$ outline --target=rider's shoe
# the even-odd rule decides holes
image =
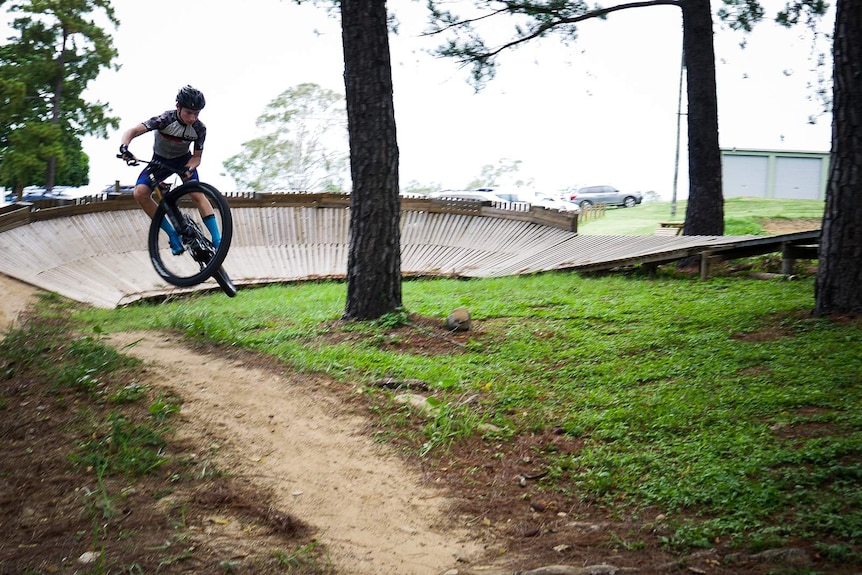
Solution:
[[[173,255],[181,255],[185,250],[179,235],[167,219],[163,219],[160,225],[161,229],[165,231],[168,235],[170,248]]]

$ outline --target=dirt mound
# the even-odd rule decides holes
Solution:
[[[123,333],[110,337],[111,345],[145,361],[156,384],[172,386],[183,397],[181,435],[202,449],[214,451],[220,467],[274,491],[276,507],[318,529],[318,540],[326,545],[339,572],[361,575],[387,573],[435,575],[480,557],[481,547],[468,532],[453,530],[447,517],[447,494],[423,483],[421,477],[387,449],[369,440],[365,420],[340,401],[325,379],[295,374],[283,375],[247,364],[244,360],[224,358],[193,352],[171,335],[149,333]]]

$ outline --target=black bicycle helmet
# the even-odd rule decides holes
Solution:
[[[176,100],[181,107],[197,111],[202,110],[205,106],[206,102],[203,93],[189,85],[186,85],[178,92]]]

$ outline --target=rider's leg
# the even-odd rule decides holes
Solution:
[[[209,215],[204,217],[203,221],[207,228],[210,233],[213,244],[216,249],[219,247],[221,240],[221,235],[216,218],[214,214]]]
[[[213,209],[206,197],[200,193],[190,193],[189,196],[193,203],[197,206],[203,222],[210,233],[213,244],[215,248],[219,247],[221,240],[221,234],[215,214]]]
[[[141,207],[148,215],[152,220],[157,208],[157,204],[152,198],[152,190],[148,185],[142,184],[138,184],[134,190],[134,198]],[[178,234],[167,218],[163,218],[160,224],[161,229],[167,233],[172,253],[176,255],[183,253],[184,249]]]

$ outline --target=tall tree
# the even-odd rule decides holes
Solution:
[[[521,160],[510,160],[506,158],[501,158],[496,165],[487,164],[482,167],[479,176],[470,181],[464,189],[487,188],[502,186],[507,181],[517,187],[519,187],[525,184],[522,180],[517,179],[517,173],[520,169]]]
[[[721,175],[721,159],[718,134],[718,113],[712,15],[709,0],[686,0],[681,3],[683,26],[683,49],[687,78],[686,87],[688,106],[687,118],[689,189],[683,235],[724,235],[723,197]]]
[[[348,158],[345,103],[343,95],[311,83],[304,83],[286,90],[270,102],[256,121],[258,128],[263,130],[263,135],[242,143],[243,151],[229,158],[223,164],[229,175],[236,181],[240,188],[260,192],[284,190],[319,191],[342,190]]]
[[[685,235],[723,235],[724,225],[720,151],[718,141],[718,126],[712,10],[710,0],[647,0],[631,2],[605,8],[590,5],[584,0],[491,0],[477,5],[480,11],[471,18],[462,18],[443,8],[437,0],[428,0],[436,33],[453,32],[458,35],[440,50],[441,54],[472,64],[474,81],[480,86],[493,76],[497,56],[504,51],[556,31],[569,40],[577,39],[577,25],[587,20],[602,18],[621,10],[659,6],[677,6],[682,10],[683,44],[687,74],[689,163],[689,192],[684,231]],[[758,0],[722,0],[723,7],[718,14],[734,28],[750,31],[753,24],[763,19],[763,11]],[[476,27],[505,16],[515,16],[517,23],[513,37],[496,46],[487,46]],[[785,10],[779,14],[778,21],[787,24],[794,23],[802,13],[821,14],[827,9],[823,0],[791,0]]]
[[[862,3],[857,0],[838,0],[836,7],[835,28],[833,40],[833,115],[831,161],[819,252],[819,264],[815,290],[815,315],[848,314],[858,316],[862,315],[862,82]]]
[[[0,111],[4,129],[0,139],[0,175],[4,186],[17,188],[29,184],[44,184],[49,190],[56,184],[81,185],[88,182],[87,161],[80,144],[80,139],[87,135],[107,136],[107,127],[118,127],[117,119],[108,116],[109,107],[102,103],[91,103],[84,100],[83,94],[89,83],[97,77],[102,68],[117,68],[112,63],[117,54],[112,44],[112,38],[93,19],[103,17],[108,24],[119,25],[109,0],[0,0],[0,5],[16,15],[11,27],[19,33],[0,48],[0,98],[11,103]],[[33,136],[46,133],[45,124],[50,124],[61,137],[54,139],[54,146],[45,146],[42,139]],[[6,179],[14,174],[15,180]]]
[[[375,319],[402,307],[401,280],[400,239],[399,155],[397,143],[386,7],[385,0],[341,0],[342,30],[352,185],[350,220],[350,235],[347,276],[347,299],[343,318],[354,320]]]

